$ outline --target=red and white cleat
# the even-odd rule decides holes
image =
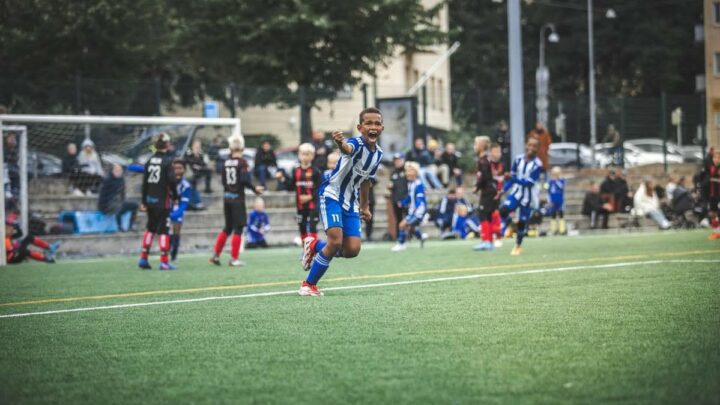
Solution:
[[[312,285],[308,283],[305,281],[303,281],[302,285],[298,293],[301,296],[312,296],[316,297],[323,296],[323,293],[319,290],[318,289],[316,285]]]
[[[317,242],[317,238],[311,236],[307,236],[303,241],[303,254],[301,258],[301,262],[302,266],[305,271],[309,271],[316,253],[315,249]]]

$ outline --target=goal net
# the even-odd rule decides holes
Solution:
[[[49,232],[63,232],[61,216],[62,212],[98,211],[98,196],[103,179],[111,175],[116,165],[121,167],[125,178],[127,199],[139,200],[139,177],[126,174],[144,163],[153,152],[152,144],[156,134],[164,132],[171,136],[171,151],[181,158],[198,140],[209,170],[214,170],[214,163],[220,150],[226,147],[226,141],[229,136],[241,133],[240,118],[153,117],[29,115],[0,115],[0,126],[3,136],[2,149],[4,160],[0,175],[4,180],[5,203],[0,209],[0,218],[19,225],[25,235],[31,234],[40,235]],[[6,256],[4,242],[1,248],[0,263],[5,264]]]

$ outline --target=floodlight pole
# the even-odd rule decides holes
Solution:
[[[510,121],[511,143],[511,152],[513,156],[519,155],[523,153],[524,125],[523,69],[522,62],[522,45],[520,25],[520,0],[508,0],[507,4],[508,20],[508,40],[509,44],[508,48],[509,70],[510,104]]]
[[[595,81],[594,56],[593,26],[592,7],[592,0],[587,0],[588,37],[589,61],[589,98],[590,120],[590,131],[591,163],[594,167],[595,161],[595,146],[597,142],[596,115],[596,104]]]

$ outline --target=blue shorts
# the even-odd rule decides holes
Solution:
[[[331,198],[320,196],[320,215],[326,231],[332,228],[342,228],[344,236],[361,237],[361,222],[359,213],[355,212],[350,212],[343,209],[339,202]]]
[[[531,215],[533,210],[531,207],[522,205],[520,203],[514,196],[510,195],[504,200],[502,207],[503,207],[511,211],[511,212],[519,208],[519,216],[518,220],[520,221],[527,222]]]
[[[417,218],[414,214],[410,214],[405,217],[405,221],[408,225],[413,226],[417,226],[421,224],[422,222],[422,218]]]
[[[564,204],[558,204],[551,202],[547,204],[545,211],[547,216],[551,216],[557,212],[561,212],[560,211],[564,212]]]

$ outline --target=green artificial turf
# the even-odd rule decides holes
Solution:
[[[720,403],[720,255],[720,242],[706,240],[707,232],[693,232],[528,239],[522,257],[509,257],[509,244],[493,252],[472,252],[472,242],[430,242],[423,251],[413,244],[406,252],[390,253],[388,244],[371,244],[354,260],[335,259],[320,287],[369,286],[329,291],[321,298],[275,295],[177,303],[172,301],[296,290],[304,275],[297,262],[298,248],[245,252],[246,268],[213,267],[202,254],[180,257],[178,272],[138,271],[135,257],[61,261],[54,265],[31,263],[0,269],[0,315],[99,307],[92,311],[59,313],[0,319],[0,403],[374,403]],[[163,301],[163,305],[105,308],[109,306]],[[478,279],[458,277],[486,274]],[[389,285],[409,281],[419,283]]]

